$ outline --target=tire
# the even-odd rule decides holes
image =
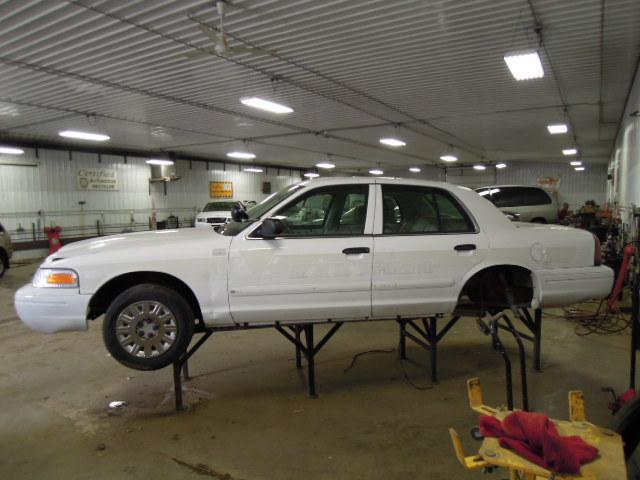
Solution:
[[[640,450],[639,446],[640,442],[640,396],[636,396],[634,399],[622,407],[616,414],[611,428],[622,436],[625,446],[625,456],[629,472],[629,480],[640,480]]]
[[[194,332],[194,316],[191,308],[184,298],[172,289],[154,284],[142,284],[130,288],[121,293],[108,307],[103,324],[103,339],[106,347],[113,357],[125,366],[139,370],[155,370],[168,366],[180,357],[187,349]]]
[[[6,272],[8,265],[8,259],[6,254],[4,250],[0,248],[0,278],[2,278]]]

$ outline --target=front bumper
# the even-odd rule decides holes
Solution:
[[[609,295],[613,286],[614,276],[613,270],[606,266],[592,266],[594,267],[571,268],[561,268],[549,270],[540,270],[535,272],[538,304],[533,307],[550,307],[565,306],[589,299],[602,299]]]
[[[80,295],[76,289],[54,289],[36,288],[30,285],[26,285],[16,292],[14,301],[16,310],[21,320],[32,329],[40,332],[51,333],[63,331],[82,331],[87,330],[87,309],[90,299],[90,295]]]

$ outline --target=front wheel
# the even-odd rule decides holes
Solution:
[[[194,318],[192,310],[183,297],[173,290],[156,284],[142,284],[130,288],[119,294],[106,311],[103,327],[103,337],[105,345],[113,357],[121,363],[131,368],[141,370],[154,370],[162,368],[174,362],[187,350],[194,331]]]

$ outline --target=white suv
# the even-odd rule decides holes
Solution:
[[[608,295],[613,281],[613,270],[600,264],[598,240],[588,232],[567,227],[513,222],[470,189],[445,183],[398,179],[334,177],[305,182],[285,188],[247,211],[248,219],[228,222],[219,233],[211,229],[161,230],[103,237],[69,244],[45,260],[31,282],[16,293],[15,305],[20,318],[33,329],[45,332],[86,329],[88,321],[103,316],[103,339],[112,356],[130,368],[155,369],[167,366],[185,352],[196,326],[235,328],[340,321],[413,319],[451,313],[462,303],[484,311],[493,309],[565,306],[579,301]]]
[[[512,185],[496,185],[476,189],[477,193],[493,203],[496,206],[506,213],[517,214],[519,220],[523,222],[544,223],[557,223],[558,207],[557,203],[549,193],[540,187]]]
[[[237,201],[216,201],[207,203],[202,211],[196,215],[195,227],[210,228],[215,227],[219,227],[230,221],[232,209],[239,205]]]

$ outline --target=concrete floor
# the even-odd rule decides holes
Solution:
[[[482,379],[487,403],[497,405],[504,402],[503,362],[471,319],[462,319],[442,343],[440,353],[440,383],[432,388],[427,379],[428,355],[410,344],[408,351],[415,364],[397,360],[397,326],[390,322],[345,325],[317,357],[318,399],[308,399],[303,375],[295,369],[293,347],[273,329],[218,334],[203,347],[190,363],[194,379],[187,384],[187,412],[173,412],[171,371],[140,372],[127,369],[110,358],[103,346],[99,321],[92,323],[88,332],[45,335],[30,331],[17,318],[12,303],[14,290],[30,279],[36,265],[12,268],[0,282],[0,479],[143,479],[154,478],[191,479],[206,477],[229,480],[284,479],[386,479],[417,478],[450,480],[479,478],[481,473],[464,471],[454,458],[447,431],[452,426],[462,433],[469,453],[477,446],[466,433],[478,420],[467,406],[465,380],[476,375]],[[600,390],[603,385],[625,390],[628,379],[628,335],[578,337],[569,322],[548,317],[543,324],[543,373],[530,373],[531,406],[552,416],[565,418],[567,390],[582,389],[586,394],[589,419],[604,425],[611,420],[606,408],[609,397]],[[360,356],[353,368],[345,372],[356,353],[374,349],[394,351]],[[129,406],[111,412],[107,405],[114,400],[125,400]],[[404,379],[403,368],[415,384],[428,389],[417,390]],[[487,478],[505,478],[504,473],[495,473]]]

